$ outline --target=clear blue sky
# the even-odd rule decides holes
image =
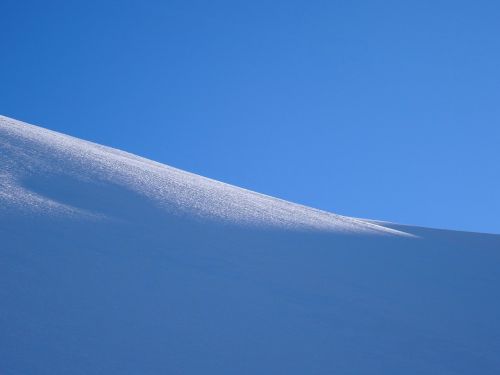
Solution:
[[[0,113],[5,115],[132,152],[187,170],[275,196],[351,216],[357,216],[427,226],[500,233],[500,3],[496,1],[212,1],[30,1],[2,0],[0,7]]]

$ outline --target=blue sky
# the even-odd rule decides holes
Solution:
[[[1,1],[2,22],[0,26],[0,114],[136,153],[174,166],[271,195],[347,215],[427,226],[500,233],[500,5],[494,1],[81,1]]]

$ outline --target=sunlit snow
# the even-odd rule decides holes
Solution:
[[[85,202],[78,201],[78,190],[85,190],[90,187],[105,190],[111,185],[110,194],[115,187],[125,190],[147,200],[158,209],[173,215],[188,215],[230,222],[235,224],[271,227],[286,227],[305,230],[324,230],[348,232],[363,232],[400,235],[397,231],[352,218],[328,213],[236,187],[186,172],[114,149],[102,146],[3,117],[0,117],[0,150],[2,154],[2,185],[6,187],[2,192],[4,204],[15,207],[20,210],[49,212],[53,215],[77,214],[113,217],[113,212],[101,212],[94,207],[86,207]],[[59,201],[60,196],[55,193],[62,183],[72,182],[74,201]],[[42,187],[36,185],[40,179],[45,180]]]

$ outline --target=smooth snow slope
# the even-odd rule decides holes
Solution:
[[[438,230],[369,222],[323,212],[211,180],[122,152],[0,116],[0,374],[446,374],[500,374],[500,236]]]
[[[108,199],[104,190],[123,189],[141,199],[145,199],[158,210],[170,215],[187,216],[240,225],[292,228],[306,230],[330,230],[344,232],[398,234],[393,230],[359,220],[323,212],[246,190],[186,172],[120,151],[80,140],[0,116],[0,145],[4,161],[2,165],[1,184],[6,187],[0,192],[3,204],[8,207],[31,214],[43,214],[80,217],[91,216],[106,219],[122,219],[121,213],[107,207],[98,207],[82,198],[82,193],[93,201],[93,196],[84,190],[99,190],[104,199]],[[72,197],[60,196],[70,190]]]

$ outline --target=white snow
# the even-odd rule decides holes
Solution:
[[[500,374],[500,235],[445,231],[349,218],[280,200],[166,166],[134,155],[0,116],[0,374],[445,374]]]
[[[24,181],[41,176],[63,175],[80,182],[73,187],[86,190],[86,183],[97,183],[105,190],[108,183],[135,193],[151,202],[156,207],[173,215],[181,214],[245,225],[292,228],[307,230],[325,230],[347,232],[403,235],[403,233],[357,219],[333,214],[292,203],[236,187],[186,172],[121,151],[88,142],[4,117],[0,117],[0,149],[4,157],[1,180],[6,189],[2,189],[3,203],[20,210],[50,212],[56,214],[102,215],[102,213],[81,206],[81,202],[74,202],[78,207],[72,207],[64,202],[58,202],[56,197],[47,198],[35,190],[24,186]]]

